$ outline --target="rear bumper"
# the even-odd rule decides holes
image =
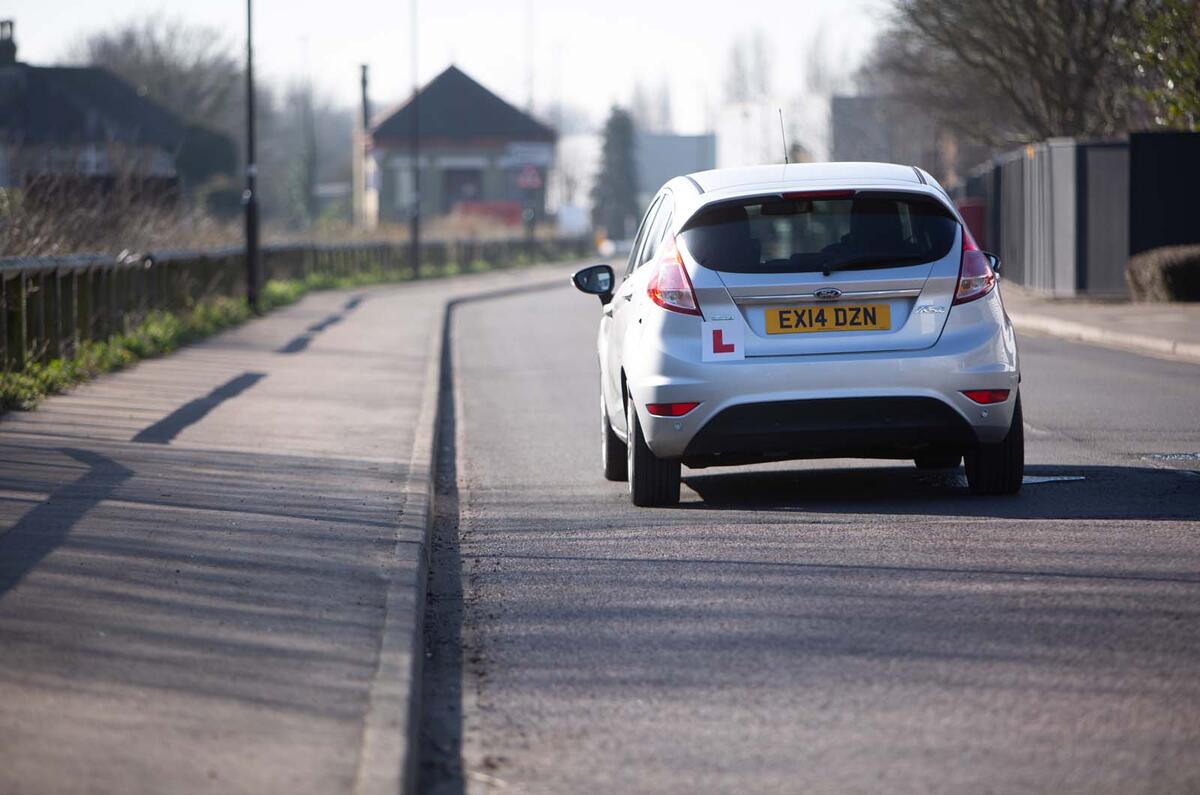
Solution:
[[[681,455],[685,464],[695,467],[749,463],[758,461],[834,457],[905,458],[934,453],[962,453],[979,443],[978,435],[964,417],[941,400],[927,397],[820,399],[743,404],[728,407],[711,418],[690,441]]]
[[[648,444],[659,458],[682,458],[699,465],[810,457],[908,457],[916,453],[948,451],[1004,440],[1010,427],[1020,380],[1015,335],[996,294],[982,300],[953,308],[939,341],[928,349],[915,351],[774,357],[717,362],[698,362],[679,346],[663,345],[654,334],[641,334],[626,350],[626,381]],[[647,403],[694,402],[701,404],[683,418],[652,417],[645,408]],[[1011,397],[1003,403],[980,407],[961,393],[972,389],[1008,389]]]

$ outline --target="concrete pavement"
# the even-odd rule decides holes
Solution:
[[[1078,299],[1058,299],[1045,297],[1018,285],[1001,281],[1006,310],[1020,331],[1044,334],[1070,340],[1148,355],[1200,363],[1200,303],[1140,303]]]
[[[160,360],[148,361],[45,402],[37,411],[0,419],[0,793],[154,792],[397,792],[411,767],[409,711],[423,611],[425,536],[437,385],[435,377],[443,306],[454,296],[566,276],[562,268],[529,270],[399,286],[314,294],[288,308]]]

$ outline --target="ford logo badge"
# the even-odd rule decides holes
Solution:
[[[834,300],[838,298],[842,295],[842,290],[835,288],[823,288],[815,291],[813,296],[819,300]]]

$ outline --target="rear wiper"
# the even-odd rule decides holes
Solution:
[[[897,255],[857,255],[839,260],[834,260],[825,264],[822,268],[823,275],[828,276],[837,271],[850,270],[866,265],[874,267],[886,265],[915,264],[927,261],[926,257],[914,255],[901,256]]]

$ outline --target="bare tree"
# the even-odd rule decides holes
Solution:
[[[284,126],[292,154],[287,165],[289,202],[289,217],[293,225],[306,226],[316,217],[318,209],[316,203],[316,189],[318,178],[318,142],[312,81],[305,80],[290,87],[284,97],[284,109],[286,122]]]
[[[764,33],[759,30],[748,36],[737,39],[731,46],[728,66],[725,78],[725,98],[728,103],[740,103],[757,101],[769,96],[771,92],[771,84],[770,80],[771,68],[769,46]]]
[[[547,119],[560,135],[568,135],[585,132],[590,133],[596,130],[597,124],[586,108],[570,101],[558,100],[552,100],[541,107],[539,117]]]
[[[35,174],[25,181],[20,191],[0,192],[0,252],[25,256],[50,256],[86,252],[116,253],[123,250],[144,251],[165,248],[206,247],[234,244],[240,234],[240,227],[197,211],[180,208],[172,187],[159,178],[145,176],[141,159],[144,153],[118,144],[108,144],[105,154],[112,172],[102,180],[85,175],[53,173]]]
[[[630,102],[630,110],[636,129],[640,131],[661,133],[670,132],[673,128],[672,108],[669,85],[665,79],[660,82],[657,90],[648,89],[640,80],[635,82]]]
[[[636,130],[649,131],[654,128],[654,112],[652,100],[650,93],[641,80],[635,80],[629,102],[629,112]]]
[[[1134,23],[1139,0],[899,0],[890,26],[882,36],[864,71],[865,83],[874,90],[904,99],[947,127],[971,139],[994,145],[1059,136],[1102,136],[1121,132],[1136,109],[1130,90],[1130,75],[1123,65],[1120,34]]]
[[[804,86],[807,93],[813,96],[826,98],[846,90],[853,81],[852,67],[830,50],[831,42],[831,35],[826,25],[821,24],[812,31],[804,48],[801,65]]]
[[[795,151],[789,153],[789,158],[796,162],[813,159],[814,155],[828,149],[829,139],[831,103],[834,95],[845,92],[853,83],[853,67],[835,53],[838,49],[827,26],[822,23],[811,30],[800,48],[799,66],[804,90],[784,105],[789,140]]]
[[[223,31],[154,15],[144,20],[131,22],[82,38],[69,51],[70,60],[106,68],[134,86],[139,93],[159,103],[180,118],[190,122],[203,122],[223,132],[234,132],[240,126],[241,66],[233,44]]]
[[[84,37],[70,49],[70,60],[106,68],[134,86],[140,93],[164,106],[185,122],[215,130],[235,142],[239,162],[245,149],[244,74],[239,50],[223,31],[161,16],[153,16]],[[323,112],[313,107],[311,93],[293,90],[280,104],[270,86],[260,81],[256,89],[256,115],[259,133],[259,185],[264,218],[304,222],[315,211],[311,191],[322,163],[321,152],[311,138]]]
[[[556,167],[554,173],[558,182],[557,186],[559,202],[564,205],[576,205],[584,198],[581,194],[583,186],[587,180],[592,165],[587,157],[582,156],[577,147],[570,145],[566,142],[560,142],[557,154]]]
[[[671,132],[674,128],[673,112],[670,89],[667,81],[664,78],[659,87],[656,110],[657,112],[656,124],[658,129],[662,132]]]

